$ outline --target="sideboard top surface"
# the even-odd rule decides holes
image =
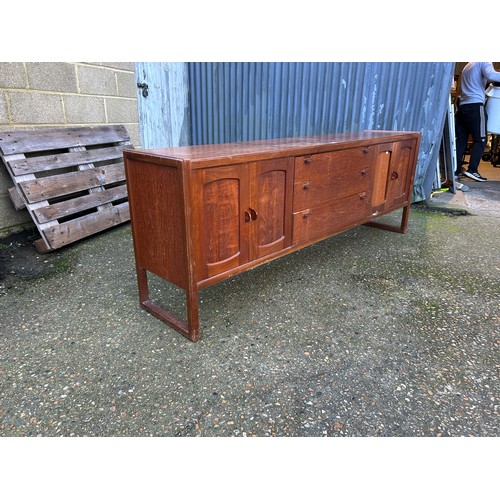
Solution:
[[[352,142],[357,147],[376,142],[382,142],[386,139],[390,141],[401,139],[407,139],[420,136],[420,132],[369,130],[365,131],[336,134],[327,134],[304,137],[296,137],[229,143],[136,150],[126,150],[124,154],[128,158],[140,160],[147,156],[148,161],[173,166],[179,166],[185,162],[189,162],[191,168],[200,168],[213,165],[220,165],[260,160],[261,157],[281,157],[291,155],[304,155],[324,152],[333,148],[340,149],[349,148]]]

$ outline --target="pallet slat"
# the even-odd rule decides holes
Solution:
[[[116,187],[93,193],[76,198],[52,204],[33,211],[39,223],[49,222],[49,221],[62,218],[83,211],[123,199],[128,197],[126,185],[122,185]]]
[[[69,146],[86,146],[129,141],[128,133],[123,125],[117,125],[115,126],[77,127],[73,128],[69,127],[63,127],[23,131],[3,132],[0,133],[0,154],[5,155],[31,153],[37,151],[47,151],[57,149],[63,149]]]
[[[122,126],[76,127],[41,128],[31,131],[0,132],[0,157],[15,185],[9,192],[16,209],[26,207],[39,231],[42,238],[34,243],[39,253],[45,253],[130,220],[122,150],[132,147],[126,128]]]
[[[88,236],[112,227],[118,224],[128,221],[130,218],[128,201],[114,207],[98,212],[92,213],[48,229],[44,231],[46,239],[48,240],[52,249],[56,249]]]
[[[20,182],[19,186],[23,195],[26,199],[28,203],[32,203],[86,190],[92,188],[106,185],[125,180],[124,168],[123,163],[119,163],[102,167],[56,175],[50,177]]]
[[[53,155],[48,155],[39,157],[27,158],[20,160],[6,160],[13,174],[17,176],[27,174],[53,170],[78,165],[93,163],[102,161],[118,159],[123,157],[123,151],[125,145],[89,150],[78,151]]]

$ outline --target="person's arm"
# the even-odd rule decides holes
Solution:
[[[482,72],[485,78],[489,81],[500,83],[500,72],[495,71],[495,70],[492,63],[490,62],[486,62],[488,63],[483,63]]]

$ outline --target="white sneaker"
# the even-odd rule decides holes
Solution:
[[[483,182],[487,181],[487,178],[482,177],[478,172],[474,172],[470,173],[471,172],[467,171],[463,173],[465,174],[464,175],[474,180],[479,182]]]

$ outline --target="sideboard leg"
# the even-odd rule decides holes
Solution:
[[[174,316],[152,301],[149,297],[147,271],[137,266],[137,276],[140,306],[157,318],[161,320],[185,336],[191,341],[196,342],[199,340],[199,326],[198,303],[198,293],[197,289],[190,290],[186,291],[186,299],[188,323],[185,322]]]
[[[403,212],[400,226],[396,226],[388,224],[385,224],[373,221],[367,221],[364,225],[377,228],[400,233],[407,233],[410,206],[406,205],[403,209]]]
[[[149,299],[148,280],[146,270],[138,266],[136,267],[137,275],[138,288],[139,296],[139,300],[141,304]]]
[[[409,217],[410,205],[408,204],[403,208],[403,212],[401,224],[401,233],[403,233],[403,234],[407,232]]]
[[[188,326],[188,333],[187,337],[194,342],[197,342],[199,339],[199,313],[198,294],[198,290],[195,288],[186,290],[186,302],[187,306]]]

